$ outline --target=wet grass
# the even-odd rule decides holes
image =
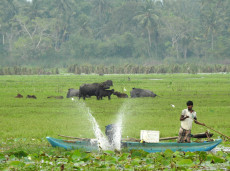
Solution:
[[[198,120],[226,135],[230,135],[230,119],[229,115],[230,111],[230,74],[152,74],[150,75],[106,75],[102,76],[94,75],[66,75],[44,76],[0,76],[0,138],[3,140],[21,138],[26,138],[27,140],[36,139],[43,139],[47,136],[57,137],[58,134],[80,137],[94,138],[92,128],[85,112],[79,109],[78,99],[75,103],[70,99],[65,98],[68,88],[78,88],[81,84],[86,83],[101,82],[110,79],[115,83],[113,88],[117,91],[123,92],[124,86],[127,90],[128,96],[132,87],[147,89],[151,90],[159,96],[155,98],[119,99],[114,95],[110,101],[106,98],[101,101],[97,101],[95,97],[86,100],[85,102],[98,122],[104,133],[105,126],[115,122],[121,106],[125,106],[125,114],[123,132],[123,138],[130,137],[140,138],[140,130],[160,130],[160,137],[177,136],[180,125],[179,119],[181,112],[186,106],[185,104],[187,100],[193,100],[194,104],[194,108],[197,112]],[[193,124],[193,134],[206,131],[206,128]],[[50,95],[64,96],[64,99],[46,99]],[[24,98],[28,95],[37,95],[37,99],[28,99]],[[13,98],[19,93],[25,97],[21,99]],[[215,133],[214,138],[218,138],[219,135]],[[175,105],[175,108],[171,108],[171,104]],[[132,79],[128,82],[128,76]]]

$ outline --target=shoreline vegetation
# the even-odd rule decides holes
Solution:
[[[129,64],[116,66],[114,65],[107,65],[109,66],[101,65],[92,65],[90,64],[86,65],[82,65],[74,64],[64,68],[57,68],[59,67],[54,68],[36,67],[24,66],[2,67],[0,67],[0,75],[52,75],[69,73],[76,74],[101,74],[99,75],[108,74],[150,74],[179,73],[186,73],[190,74],[205,73],[226,73],[230,72],[230,65],[218,64],[180,64],[172,64],[150,65],[141,65]]]

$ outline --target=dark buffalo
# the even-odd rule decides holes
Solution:
[[[62,96],[48,96],[50,97],[46,97],[49,98],[62,99],[65,97]]]
[[[152,92],[153,91],[143,89],[135,88],[134,87],[130,93],[131,97],[131,98],[142,97],[153,97],[158,96]]]
[[[79,89],[75,89],[71,88],[69,90],[68,88],[67,96],[65,97],[69,98],[75,96],[79,97]]]
[[[128,98],[128,95],[124,93],[122,93],[115,91],[117,92],[112,93],[115,95],[119,98]]]
[[[15,98],[23,98],[23,95],[22,95],[18,93],[16,97],[15,95]]]
[[[79,95],[79,100],[82,96],[85,101],[85,97],[90,96],[96,96],[98,100],[99,98],[99,90],[103,90],[108,89],[111,87],[109,86],[113,86],[113,82],[111,80],[107,80],[107,81],[101,83],[85,84],[81,85],[79,91],[80,92]]]
[[[36,99],[38,98],[34,95],[27,95],[26,99],[27,98],[31,98]]]
[[[104,97],[108,96],[109,101],[111,99],[111,95],[114,93],[114,89],[110,90],[108,90],[100,89],[98,93],[99,93],[98,98],[99,100],[100,98],[102,101],[102,97]]]
[[[113,84],[112,80],[108,80],[102,83],[106,84],[104,85],[111,87],[109,86],[113,86]]]

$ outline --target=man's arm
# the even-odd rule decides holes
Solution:
[[[188,116],[181,115],[180,120],[181,121],[185,120],[186,119],[190,117]]]
[[[195,116],[194,121],[195,123],[199,125],[205,126],[205,124],[203,123],[198,122],[196,117]]]
[[[184,121],[186,119],[190,117],[185,115],[185,110],[182,110],[182,115],[181,113],[180,121]]]

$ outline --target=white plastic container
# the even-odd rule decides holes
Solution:
[[[161,131],[146,130],[141,130],[140,135],[140,139],[146,142],[151,143],[157,143],[159,142],[160,132]]]

